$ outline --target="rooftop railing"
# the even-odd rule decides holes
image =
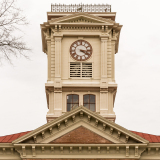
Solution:
[[[95,5],[89,4],[91,5],[85,4],[73,4],[69,5],[63,4],[51,4],[51,12],[111,12],[111,5],[105,4],[93,4]]]

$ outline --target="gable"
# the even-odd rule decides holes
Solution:
[[[100,17],[85,13],[76,13],[78,14],[74,14],[62,17],[49,20],[50,23],[105,23],[112,24],[112,26],[115,22],[115,21],[108,19]]]
[[[58,138],[51,142],[49,143],[58,144],[69,144],[67,143],[74,144],[108,144],[113,143],[108,140],[91,131],[86,128],[81,126],[74,130],[64,135],[59,138]]]
[[[117,144],[118,143],[124,144],[131,143],[146,143],[150,142],[146,140],[141,137],[122,127],[113,122],[112,122],[93,112],[82,106],[79,107],[71,111],[48,123],[21,137],[14,141],[12,142],[15,143],[46,143],[46,144],[57,139],[74,130],[77,128],[82,126],[86,128],[100,136],[112,142]]]

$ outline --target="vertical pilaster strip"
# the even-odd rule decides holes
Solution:
[[[55,76],[56,78],[60,78],[61,76],[61,41],[62,37],[55,37]]]
[[[104,77],[107,78],[107,62],[106,64],[107,60],[107,39],[109,38],[104,37],[106,38],[101,38],[101,77],[104,78]]]
[[[51,81],[51,41],[49,40],[47,40],[47,48],[48,62],[48,81]]]
[[[112,60],[113,62],[112,57],[112,51],[111,44],[111,40],[109,37],[108,41],[107,50],[108,50],[107,55],[107,78],[111,78],[111,75],[113,71],[112,64],[113,63]]]
[[[112,81],[115,82],[115,41],[112,41]]]
[[[54,81],[55,73],[55,41],[52,35],[51,38],[51,81]]]

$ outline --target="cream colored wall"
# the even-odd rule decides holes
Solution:
[[[92,62],[92,70],[93,74],[92,78],[94,79],[100,79],[101,73],[100,74],[101,60],[101,51],[100,47],[101,47],[100,39],[98,38],[78,37],[63,37],[62,42],[62,59],[61,63],[62,69],[61,76],[63,80],[65,79],[69,79],[70,69],[70,62],[78,62],[71,58],[70,53],[70,47],[73,42],[79,39],[82,39],[88,41],[91,45],[93,50],[92,55],[90,59],[84,62]],[[71,78],[74,79],[83,79],[81,78]],[[90,79],[92,79],[91,78],[87,78]]]

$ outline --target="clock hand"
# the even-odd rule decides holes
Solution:
[[[81,52],[86,53],[86,50],[84,50],[80,49]]]

